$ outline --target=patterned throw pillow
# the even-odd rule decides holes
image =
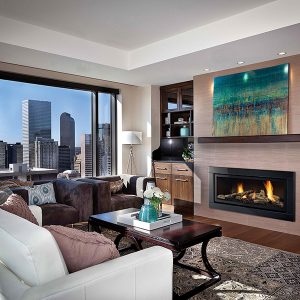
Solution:
[[[31,188],[27,188],[28,191],[29,205],[39,205],[49,203],[56,203],[55,192],[54,193],[53,183],[49,182],[49,183],[42,184],[40,185],[36,185]]]
[[[110,189],[112,194],[114,194],[120,192],[123,188],[123,180],[121,179],[122,180],[114,181],[110,182]]]
[[[11,194],[13,194],[11,190],[9,188],[5,188],[3,191],[0,187],[0,205],[6,202],[8,198]]]
[[[16,194],[11,194],[13,195],[10,195],[6,201],[6,202],[1,205],[0,204],[0,208],[6,211],[16,215],[25,219],[37,225],[38,225],[38,223],[36,219],[30,210],[27,204],[21,196]]]
[[[64,258],[67,268],[70,273],[74,272],[96,265],[105,261],[119,257],[119,253],[114,243],[109,239],[95,232],[85,232],[81,230],[55,225],[43,227],[51,232],[57,243]]]

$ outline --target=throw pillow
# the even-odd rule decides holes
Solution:
[[[27,204],[22,197],[16,194],[11,194],[13,195],[10,195],[6,201],[6,202],[1,205],[0,204],[0,208],[6,211],[11,213],[28,220],[29,221],[37,225],[38,225],[38,223],[36,219],[30,210]]]
[[[9,179],[7,180],[0,180],[0,189],[2,190],[7,188],[22,187],[22,186],[29,187],[27,186],[31,187],[33,184],[33,182],[29,181],[24,181],[17,179]]]
[[[95,232],[87,232],[72,228],[55,225],[43,227],[50,231],[57,243],[64,258],[67,268],[70,273],[78,271],[103,262],[112,259],[119,257],[119,253],[114,243],[109,239]]]
[[[116,193],[120,192],[123,188],[123,180],[121,179],[122,180],[114,181],[110,182],[110,187],[111,193],[115,194]]]
[[[2,191],[0,187],[0,205],[6,202],[8,198],[12,193],[12,191],[8,188],[7,188],[3,190]]]
[[[49,183],[38,185],[36,185],[31,188],[27,188],[28,191],[29,205],[40,205],[48,203],[56,203],[55,193],[54,190],[53,184],[54,183],[50,182]]]

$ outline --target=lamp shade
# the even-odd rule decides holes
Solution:
[[[141,144],[142,144],[142,132],[134,131],[123,131],[122,134],[122,144],[136,145]]]

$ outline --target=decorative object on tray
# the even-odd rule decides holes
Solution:
[[[138,219],[143,222],[151,223],[157,221],[158,216],[157,211],[149,199],[145,198],[144,201],[144,205],[142,206],[140,211],[138,215]]]
[[[182,158],[187,162],[192,162],[193,160],[193,152],[190,145],[188,147],[184,147],[183,149]]]
[[[149,223],[151,222],[146,222],[139,220],[139,212],[135,212],[131,213],[118,215],[117,220],[120,223],[126,224],[137,228],[137,230],[143,230],[147,231],[152,230],[163,227],[182,222],[182,215],[173,213],[167,213],[163,212],[160,218],[159,216],[156,221]]]
[[[265,135],[276,135],[287,134],[288,97],[289,95],[289,64],[281,64],[276,66],[218,77],[214,77],[213,112],[213,136],[242,136]]]
[[[161,191],[160,188],[156,187],[152,187],[154,188],[148,189],[144,192],[144,200],[145,202],[147,198],[150,202],[155,208],[157,212],[157,216],[160,217],[162,213],[162,201],[166,201],[167,202],[169,201],[171,197],[169,192],[168,191],[164,192]]]

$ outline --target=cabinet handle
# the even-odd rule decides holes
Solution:
[[[167,170],[167,168],[156,167],[158,168],[155,169],[160,170]]]
[[[163,180],[167,180],[167,178],[165,177],[156,177],[156,179]]]
[[[175,170],[179,171],[190,171],[187,169],[182,169],[181,170],[180,168]]]
[[[177,179],[179,178],[175,179],[177,181],[184,182],[188,182],[188,180],[186,179]]]

